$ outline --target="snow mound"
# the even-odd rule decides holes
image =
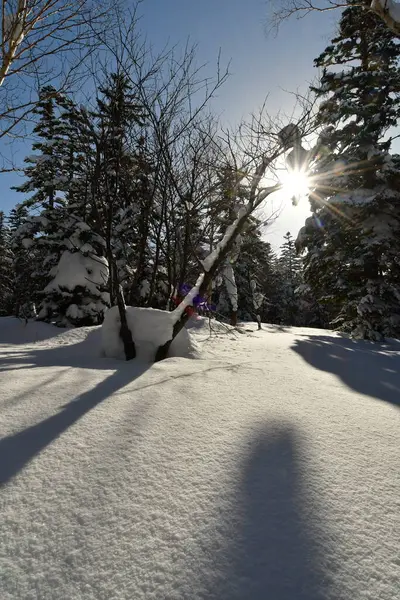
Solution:
[[[172,337],[173,319],[173,313],[156,309],[126,306],[128,325],[133,337],[136,346],[137,358],[147,362],[153,362],[157,348],[167,342]],[[115,306],[106,311],[102,329],[102,349],[105,356],[110,358],[125,359],[123,345],[119,334],[120,322],[118,307]],[[194,358],[198,356],[198,351],[196,343],[188,330],[184,327],[172,343],[168,355],[170,357],[177,357]]]
[[[0,345],[9,345],[28,344],[40,342],[61,335],[63,331],[51,324],[31,320],[27,322],[12,316],[0,318]]]

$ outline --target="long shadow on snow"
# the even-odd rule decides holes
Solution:
[[[55,366],[85,368],[105,369],[110,370],[121,364],[121,362],[111,359],[100,359],[101,337],[100,329],[96,328],[88,333],[85,339],[75,344],[68,342],[58,345],[52,345],[48,347],[38,344],[34,344],[25,349],[21,348],[20,350],[13,352],[7,351],[0,355],[0,371],[16,370],[37,367],[51,367]]]
[[[358,392],[400,406],[400,343],[394,340],[383,343],[355,340],[344,337],[337,337],[326,335],[311,336],[307,339],[296,340],[292,349],[296,352],[306,361],[315,368],[335,374],[349,387]]]
[[[150,365],[132,362],[128,364],[123,363],[125,367],[118,370],[90,390],[82,394],[62,408],[60,412],[44,420],[13,435],[8,436],[0,440],[0,485],[7,482],[28,464],[31,460],[88,412],[110,396],[143,374]]]
[[[218,575],[217,579],[206,584],[207,591],[204,597],[221,600],[325,600],[330,597],[328,579],[320,560],[326,555],[314,538],[313,527],[308,515],[312,514],[315,525],[318,510],[308,493],[304,477],[307,467],[307,460],[302,459],[301,442],[291,426],[278,423],[259,434],[251,445],[249,457],[243,464],[243,477],[238,483],[238,489],[235,499],[237,510],[232,522],[228,516],[228,536],[231,540],[231,546],[220,555],[220,551],[212,552]]]

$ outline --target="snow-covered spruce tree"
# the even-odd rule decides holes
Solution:
[[[46,207],[38,215],[32,214],[28,215],[13,235],[13,246],[16,257],[15,266],[17,279],[22,285],[23,296],[31,295],[28,290],[32,293],[32,297],[24,299],[23,303],[34,302],[38,307],[40,319],[51,321],[53,316],[47,309],[48,304],[45,289],[50,280],[52,268],[57,265],[62,249],[62,228],[64,217],[64,210],[61,206]],[[30,281],[26,289],[23,279],[29,271]],[[21,305],[18,301],[17,307]]]
[[[93,182],[91,178],[96,162],[96,149],[93,141],[92,124],[84,107],[77,107],[71,99],[64,97],[59,100],[60,120],[63,124],[65,187],[63,202],[63,214],[60,220],[60,255],[57,264],[53,266],[49,274],[50,280],[45,287],[43,307],[39,318],[50,319],[60,326],[76,326],[95,325],[102,322],[105,310],[110,306],[108,287],[108,269],[104,239],[96,231],[99,227],[99,215],[96,201],[91,194]]]
[[[105,310],[109,307],[109,294],[107,290],[108,276],[108,266],[104,254],[104,241],[87,224],[71,214],[69,217],[65,217],[61,227],[64,234],[63,245],[64,249],[57,264],[50,272],[51,280],[44,289],[45,301],[39,318],[50,319],[60,326],[83,326],[96,325],[102,322]]]
[[[284,243],[282,244],[279,258],[277,262],[277,268],[279,272],[280,286],[280,322],[286,325],[297,325],[300,317],[298,301],[296,291],[299,286],[302,282],[302,268],[301,259],[298,257],[295,246],[295,242],[289,231],[284,237]]]
[[[22,231],[22,227],[28,218],[28,210],[24,205],[19,205],[10,211],[9,219],[10,241],[13,256],[12,273],[12,314],[19,317],[27,313],[27,310],[30,306],[32,318],[36,313],[36,309],[34,307],[37,296],[39,281],[34,275],[43,259],[42,253],[35,248],[31,239],[27,240],[26,245],[22,243],[22,239],[15,235],[18,231]]]
[[[77,106],[73,100],[67,97],[61,97],[59,101],[60,119],[63,125],[63,131],[64,175],[66,183],[65,188],[65,201],[69,213],[88,223],[96,223],[95,205],[91,201],[91,176],[96,160],[96,150],[93,140],[92,124],[87,111],[83,105]]]
[[[139,213],[139,207],[135,207],[135,197],[134,188],[137,181],[137,165],[134,149],[131,142],[134,137],[134,130],[143,126],[143,111],[137,100],[126,76],[117,73],[110,75],[110,83],[100,90],[100,95],[97,100],[97,111],[93,115],[95,122],[96,165],[92,177],[92,202],[96,205],[98,232],[105,241],[105,249],[109,270],[109,288],[111,305],[118,305],[121,326],[120,333],[123,343],[127,360],[135,358],[135,345],[127,323],[124,297],[120,279],[123,268],[123,246],[121,242],[129,243],[129,236],[126,228],[133,227],[133,218]],[[123,215],[129,210],[129,219],[121,219],[121,210]],[[114,228],[118,224],[118,231]]]
[[[5,214],[0,210],[0,316],[9,315],[12,311],[13,285],[13,255],[11,247],[11,240],[10,231],[5,222]]]
[[[66,184],[68,179],[65,172],[66,156],[65,138],[68,132],[60,117],[60,103],[63,99],[52,87],[47,87],[40,91],[40,99],[34,113],[38,121],[32,133],[37,139],[32,146],[34,153],[25,159],[27,166],[24,171],[27,181],[14,189],[26,195],[22,205],[35,212],[28,214],[14,235],[14,245],[21,261],[24,249],[31,260],[36,258],[32,265],[31,277],[34,281],[36,297],[30,299],[38,302],[40,309],[39,314],[45,318],[49,316],[42,308],[46,302],[44,289],[48,282],[50,270],[56,265],[60,257],[63,235],[61,230],[64,213]]]
[[[26,159],[28,166],[25,172],[28,180],[17,189],[22,193],[34,192],[24,201],[25,206],[40,212],[28,215],[15,234],[15,240],[20,246],[18,253],[22,259],[24,249],[26,254],[35,259],[31,277],[35,283],[36,299],[39,305],[38,318],[61,326],[72,325],[76,326],[97,324],[102,321],[104,311],[108,304],[108,298],[105,289],[108,270],[103,257],[104,249],[99,238],[83,219],[89,218],[87,184],[81,157],[87,158],[87,146],[82,151],[82,136],[77,135],[81,130],[77,127],[79,111],[69,99],[55,93],[51,87],[41,91],[41,99],[36,111],[38,122],[34,131],[39,140],[33,144],[34,154]]]
[[[49,86],[40,91],[38,104],[33,113],[37,119],[37,123],[33,130],[33,134],[37,139],[32,146],[33,154],[26,157],[24,161],[27,165],[24,170],[27,181],[14,189],[22,193],[33,193],[26,202],[28,206],[36,206],[53,208],[58,199],[58,193],[65,190],[65,185],[68,179],[65,167],[67,155],[65,145],[65,124],[60,118],[60,105],[63,101],[63,97]]]
[[[314,63],[323,70],[320,85],[314,89],[318,97],[325,98],[319,109],[318,120],[323,129],[320,141],[315,175],[317,188],[311,199],[312,217],[308,219],[298,238],[298,247],[305,250],[305,283],[310,285],[317,301],[327,306],[335,326],[356,336],[372,339],[400,335],[400,298],[399,275],[400,249],[400,157],[389,154],[391,143],[390,128],[396,125],[399,115],[400,47],[396,38],[376,16],[363,10],[356,2],[350,2],[351,6],[343,12],[338,35]]]

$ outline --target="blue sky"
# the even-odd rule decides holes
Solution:
[[[289,92],[304,91],[317,74],[312,61],[325,47],[332,36],[340,13],[335,11],[324,14],[311,14],[300,20],[293,19],[283,24],[277,34],[266,36],[265,30],[269,3],[265,0],[145,0],[139,9],[142,15],[140,27],[156,50],[167,44],[185,44],[188,38],[198,45],[198,64],[209,63],[207,69],[212,73],[220,49],[223,64],[230,62],[231,76],[212,104],[225,123],[233,125],[259,107],[268,94],[268,112],[273,115],[280,110],[290,114],[294,101]],[[266,233],[266,238],[276,247],[282,243],[282,236],[289,230],[295,235],[303,223],[308,211],[308,202],[304,201],[294,208],[288,200],[284,205],[282,214]],[[0,209],[8,211],[21,199],[20,194],[9,191],[9,186],[19,182],[20,178],[14,175],[0,175]],[[18,160],[31,151],[29,145],[13,148]],[[282,202],[279,198],[274,205],[274,210]],[[0,146],[0,152],[10,151]]]

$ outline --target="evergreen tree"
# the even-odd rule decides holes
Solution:
[[[35,244],[33,238],[28,234],[31,230],[31,225],[27,224],[27,229],[25,229],[26,224],[29,223],[27,207],[22,204],[12,209],[10,213],[9,220],[11,243],[13,254],[12,286],[13,290],[12,311],[16,317],[28,316],[33,317],[36,313],[35,303],[38,297],[42,282],[36,275],[40,270],[45,256],[41,249]]]
[[[11,241],[9,228],[5,224],[5,214],[0,210],[0,316],[8,315],[12,312],[13,280],[12,276],[13,266],[13,254],[11,248]]]
[[[97,206],[99,232],[105,240],[107,257],[110,268],[110,282],[111,302],[114,303],[119,293],[119,286],[122,282],[128,288],[127,280],[134,270],[134,265],[129,265],[133,258],[137,223],[142,207],[140,189],[143,185],[143,170],[138,157],[138,141],[140,137],[136,130],[143,125],[143,111],[138,103],[127,78],[120,74],[111,74],[109,85],[100,90],[101,96],[97,98],[98,111],[92,115],[96,120],[96,149],[98,156],[92,182],[95,196],[92,200]]]
[[[27,214],[15,233],[14,238],[18,251],[20,271],[25,249],[25,261],[28,254],[31,264],[30,278],[33,282],[34,298],[39,305],[38,319],[53,322],[59,325],[89,325],[101,322],[105,308],[109,305],[104,276],[109,271],[103,258],[105,250],[102,240],[83,219],[93,220],[93,214],[89,207],[88,183],[83,170],[92,159],[92,148],[87,138],[77,133],[83,131],[84,115],[69,99],[57,94],[50,87],[41,91],[41,100],[36,111],[38,122],[34,131],[39,140],[32,145],[36,154],[25,159],[29,165],[25,172],[28,180],[17,189],[22,193],[34,192],[23,203],[25,207],[39,209],[39,214]]]
[[[275,298],[273,256],[270,244],[261,239],[260,223],[259,219],[251,218],[248,226],[243,233],[240,253],[235,266],[235,274],[238,290],[238,308],[239,318],[243,320],[255,320],[258,313],[264,321],[270,321],[273,298]]]
[[[297,255],[295,242],[289,231],[284,237],[284,242],[281,248],[281,253],[276,265],[278,270],[280,283],[279,288],[280,297],[279,306],[280,319],[281,323],[288,325],[297,325],[300,318],[298,300],[296,291],[302,281],[302,266],[301,261]]]
[[[33,130],[33,134],[38,139],[32,144],[32,149],[35,153],[25,158],[27,166],[24,171],[28,181],[13,189],[26,194],[33,192],[26,202],[28,206],[38,206],[50,209],[62,200],[57,192],[64,192],[68,181],[66,166],[68,155],[66,151],[65,139],[66,135],[65,123],[60,117],[60,108],[66,100],[50,86],[42,89],[39,96],[39,101],[33,113],[38,119],[37,123]]]
[[[94,233],[86,223],[71,215],[68,219],[64,219],[62,226],[64,237],[64,249],[57,264],[50,271],[51,279],[44,289],[45,298],[38,319],[55,322],[59,326],[75,326],[96,325],[102,322],[105,310],[110,306],[108,290],[108,266],[104,254],[104,243],[101,237]]]
[[[32,146],[34,153],[25,159],[26,166],[25,171],[26,181],[14,189],[26,195],[22,204],[29,209],[34,209],[35,213],[26,215],[21,225],[14,233],[14,245],[19,248],[18,259],[21,264],[24,249],[31,262],[31,271],[32,287],[36,296],[25,300],[29,302],[36,301],[40,306],[40,314],[44,314],[42,307],[46,302],[44,290],[50,278],[50,271],[57,263],[61,255],[63,237],[62,226],[65,210],[65,192],[68,180],[66,167],[68,157],[65,141],[69,133],[65,123],[60,117],[64,98],[51,87],[41,89],[39,102],[34,112],[38,120],[33,132],[37,139]]]
[[[358,2],[352,1],[342,15],[339,34],[314,63],[323,70],[320,85],[314,89],[318,97],[326,99],[320,106],[318,120],[323,129],[320,140],[315,173],[316,191],[311,197],[312,218],[308,219],[298,239],[299,248],[306,249],[305,264],[305,282],[310,285],[317,300],[325,305],[334,325],[359,337],[380,339],[383,335],[400,335],[399,284],[400,232],[399,196],[400,184],[399,177],[400,157],[389,155],[391,141],[387,131],[397,123],[399,112],[399,94],[400,76],[399,63],[400,47],[396,38],[373,13],[363,10]]]

